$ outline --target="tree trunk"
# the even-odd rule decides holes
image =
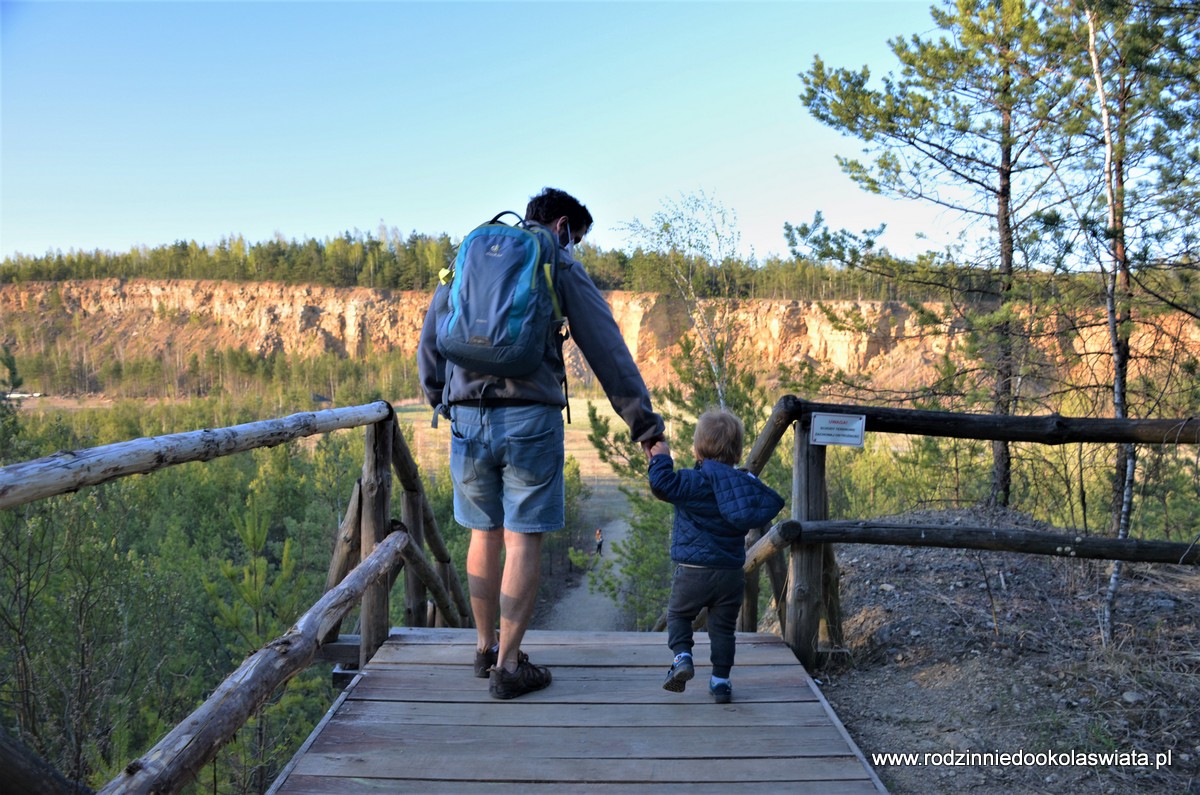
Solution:
[[[1000,113],[1001,122],[996,217],[999,248],[999,304],[1005,317],[993,332],[996,348],[992,412],[997,415],[1010,416],[1015,410],[1014,378],[1015,374],[1014,337],[1017,330],[1007,311],[1012,298],[1014,271],[1014,235],[1011,214],[1012,172],[1012,113],[1010,108],[1012,88],[1011,66],[1005,65],[999,87]],[[988,502],[993,505],[1008,507],[1011,495],[1011,453],[1007,441],[998,440],[993,442],[993,465],[991,489]]]
[[[25,746],[10,736],[7,732],[0,730],[0,767],[4,774],[4,782],[0,789],[6,792],[21,793],[39,793],[39,795],[93,795],[91,789],[77,782],[68,781],[56,770]]]

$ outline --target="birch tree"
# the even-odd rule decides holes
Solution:
[[[1061,138],[1077,137],[1089,144],[1078,151],[1099,153],[1078,157],[1054,168],[1079,233],[1078,268],[1097,273],[1109,346],[1111,413],[1116,418],[1148,416],[1165,397],[1160,386],[1138,397],[1131,384],[1135,354],[1131,340],[1136,328],[1164,308],[1200,318],[1192,281],[1200,232],[1200,151],[1195,144],[1200,130],[1200,21],[1200,8],[1189,2],[1140,3],[1121,1],[1069,0],[1056,6],[1065,64],[1072,64],[1078,92],[1072,108],[1085,125],[1059,124]],[[1132,521],[1138,455],[1134,444],[1118,448],[1112,479],[1111,533],[1122,539],[1129,534]],[[1104,642],[1111,642],[1113,614],[1122,566],[1115,561],[1111,569],[1101,623]]]

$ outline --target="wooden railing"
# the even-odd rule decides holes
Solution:
[[[48,457],[0,468],[0,510],[130,475],[287,442],[319,433],[366,426],[366,444],[362,478],[356,483],[345,516],[339,526],[324,595],[287,632],[246,659],[200,707],[102,789],[100,793],[175,793],[192,780],[277,688],[320,657],[357,667],[365,664],[389,636],[389,595],[400,570],[405,569],[405,613],[408,626],[470,626],[468,603],[420,481],[417,465],[386,401],[323,411],[229,427],[140,439],[77,451],[63,451]],[[341,621],[359,605],[360,634],[339,636]],[[393,468],[401,488],[400,521],[391,520]],[[27,785],[45,792],[46,780],[30,781]],[[15,760],[3,766],[11,771],[27,760]],[[433,555],[434,563],[422,551],[426,544]]]
[[[279,686],[320,657],[357,667],[366,663],[388,637],[389,594],[401,568],[414,576],[405,578],[405,615],[408,626],[470,626],[468,603],[426,498],[416,465],[387,403],[381,402],[223,428],[142,439],[79,451],[61,452],[45,458],[0,468],[0,509],[184,462],[204,460],[339,429],[365,426],[366,442],[362,477],[356,484],[337,534],[324,594],[289,631],[251,656],[215,690],[209,699],[103,789],[102,793],[174,793],[187,784]],[[789,429],[795,431],[791,518],[760,534],[747,554],[746,573],[767,567],[784,639],[806,666],[817,663],[819,626],[824,618],[830,644],[842,644],[834,542],[943,546],[1200,565],[1200,549],[1194,545],[1034,533],[1013,528],[916,527],[871,521],[829,521],[824,447],[808,442],[813,413],[863,415],[867,432],[1058,444],[1082,442],[1164,444],[1200,444],[1200,420],[1094,420],[1059,417],[1018,418],[810,403],[787,395],[781,399],[747,457],[746,468],[759,474]],[[749,585],[739,628],[757,629],[757,589]],[[341,622],[354,606],[360,606],[360,635],[340,635]],[[392,471],[400,482],[400,521],[392,520]]]
[[[744,570],[751,575],[766,565],[779,613],[783,638],[808,668],[819,662],[819,627],[824,619],[830,646],[843,646],[837,565],[832,542],[971,548],[1078,557],[1200,565],[1200,545],[1042,533],[1011,528],[928,526],[918,527],[873,521],[828,521],[828,498],[825,473],[826,448],[808,441],[814,413],[864,416],[866,432],[874,432],[1044,444],[1091,443],[1200,444],[1200,417],[1175,420],[1134,420],[1069,418],[1056,415],[1037,417],[1011,417],[812,403],[787,395],[778,402],[747,458],[746,469],[759,474],[789,429],[795,430],[791,519],[778,523],[749,548]],[[748,591],[743,607],[740,629],[752,631],[757,627],[757,575],[748,577]]]

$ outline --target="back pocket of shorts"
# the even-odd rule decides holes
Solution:
[[[522,479],[530,485],[549,482],[561,471],[563,464],[563,449],[561,435],[558,429],[553,427],[529,436],[511,436],[508,441],[508,459],[511,466],[522,473]]]

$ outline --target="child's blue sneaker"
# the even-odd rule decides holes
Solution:
[[[668,691],[679,693],[684,692],[687,681],[694,677],[694,667],[691,655],[687,654],[680,654],[675,659],[667,675],[663,688]]]
[[[729,703],[732,698],[732,686],[730,680],[724,680],[720,681],[710,680],[709,686],[709,690],[715,702],[719,704]]]

